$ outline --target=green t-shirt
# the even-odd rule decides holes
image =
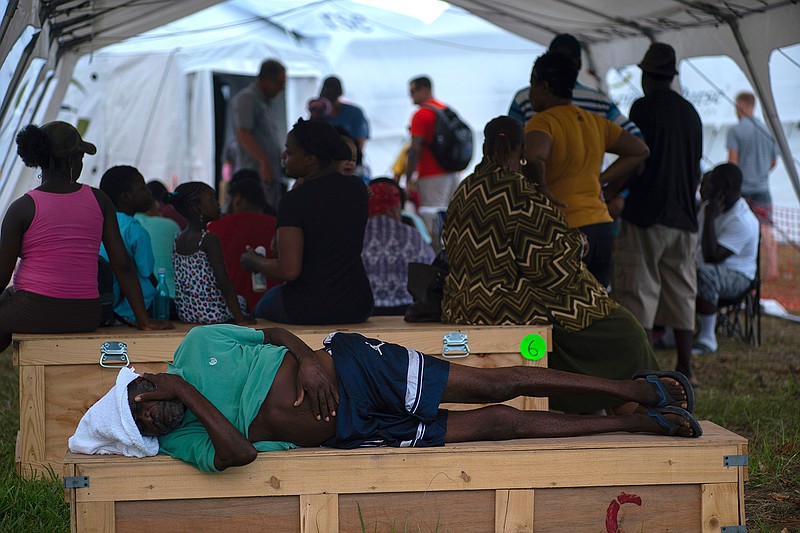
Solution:
[[[276,374],[286,352],[286,348],[263,343],[263,332],[254,329],[225,324],[194,327],[190,330],[176,351],[173,364],[169,365],[168,373],[179,375],[192,385],[202,394],[241,432],[247,437],[249,427],[256,416],[273,383]],[[187,411],[183,422],[177,429],[159,438],[160,452],[192,464],[202,471],[211,472],[219,471],[214,467],[215,449],[206,430],[194,414]],[[253,444],[258,451],[269,451],[296,448],[294,444],[287,442],[262,441]]]

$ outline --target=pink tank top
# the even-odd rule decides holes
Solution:
[[[61,194],[33,190],[26,193],[34,200],[35,212],[32,222],[22,238],[20,260],[14,276],[14,286],[16,290],[24,290],[53,298],[88,299],[99,297],[97,277],[98,254],[102,236],[104,217],[94,194],[89,186],[83,185],[77,192]]]

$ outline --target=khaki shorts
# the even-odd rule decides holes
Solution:
[[[698,234],[657,224],[644,229],[622,219],[614,260],[614,270],[611,296],[622,305],[631,311],[645,329],[651,329],[655,323],[681,330],[694,330],[695,306],[697,282],[695,252]]]

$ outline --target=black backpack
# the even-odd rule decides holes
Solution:
[[[436,118],[434,134],[429,148],[437,161],[445,170],[453,172],[465,169],[471,160],[473,153],[473,134],[470,128],[454,111],[447,107],[443,109],[429,104],[423,106],[435,112]]]

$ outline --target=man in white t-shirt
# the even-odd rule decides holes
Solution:
[[[726,163],[718,166],[704,176],[700,191],[703,200],[698,215],[698,223],[701,233],[697,250],[697,294],[696,307],[700,330],[692,350],[693,355],[716,352],[718,348],[715,332],[718,299],[735,297],[745,292],[750,286],[756,274],[759,234],[759,222],[741,195],[742,183],[742,173],[737,165]]]

